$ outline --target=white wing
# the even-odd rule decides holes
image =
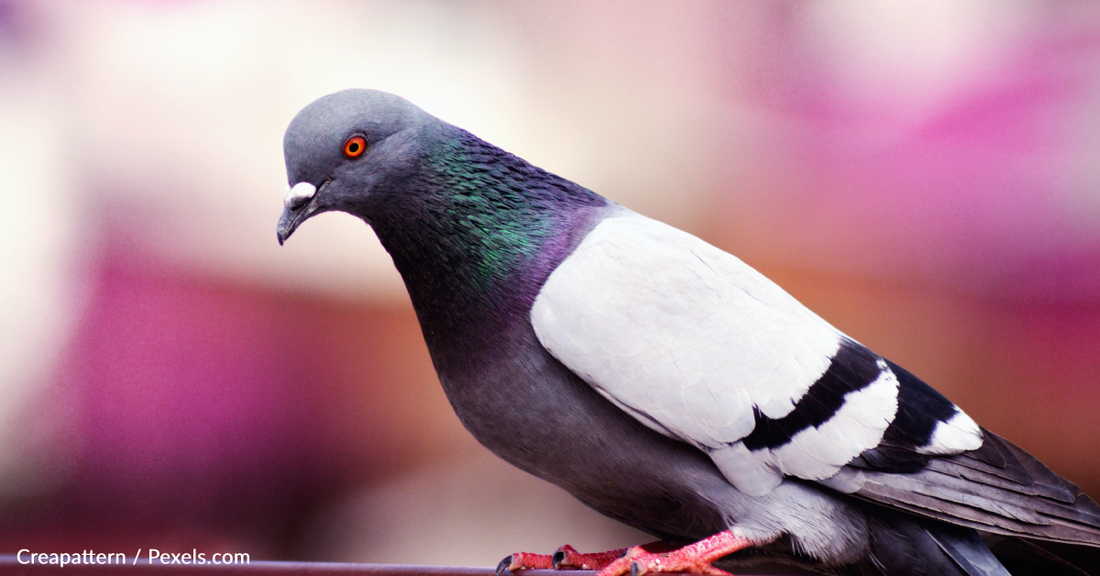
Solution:
[[[824,422],[804,428],[780,446],[747,448],[743,442],[761,418],[777,420],[787,416],[827,370],[846,337],[741,260],[675,228],[624,210],[622,214],[601,221],[548,279],[532,307],[531,318],[538,340],[558,359],[615,404],[654,430],[706,450],[726,477],[744,493],[761,494],[770,491],[786,474],[817,480],[830,477],[865,449],[877,446],[897,409],[897,380],[880,358],[874,381],[843,396],[842,405]]]

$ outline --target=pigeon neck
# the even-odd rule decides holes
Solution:
[[[599,219],[599,212],[610,203],[593,192],[542,170],[459,129],[446,125],[438,137],[426,138],[424,159],[416,175],[405,181],[379,212],[368,219],[403,277],[434,357],[439,349],[467,348],[472,340],[492,347],[526,321],[535,296],[549,275]]]

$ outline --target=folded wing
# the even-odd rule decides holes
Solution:
[[[786,476],[825,481],[866,451],[879,447],[885,437],[906,450],[885,447],[881,459],[894,461],[911,452],[919,462],[934,454],[952,454],[981,446],[981,432],[968,417],[932,390],[941,413],[932,414],[918,405],[924,429],[906,421],[892,427],[899,412],[899,381],[890,363],[849,339],[742,261],[687,233],[626,211],[600,223],[550,276],[534,303],[531,319],[540,342],[563,363],[611,401],[649,427],[707,452],[730,482],[746,494],[766,494]]]

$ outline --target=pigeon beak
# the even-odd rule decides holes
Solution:
[[[299,182],[292,187],[288,186],[284,193],[284,210],[277,225],[277,233],[279,244],[283,244],[312,210],[306,209],[317,190],[315,186],[307,182]]]

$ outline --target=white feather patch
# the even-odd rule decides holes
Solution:
[[[978,425],[966,414],[960,410],[956,414],[946,421],[937,423],[930,441],[928,445],[917,449],[921,454],[955,454],[980,448],[983,443],[982,433]]]
[[[530,317],[539,341],[558,359],[615,404],[656,431],[706,450],[732,484],[748,494],[767,494],[787,473],[809,479],[827,478],[864,450],[878,444],[897,408],[897,380],[881,361],[882,376],[866,387],[847,395],[845,404],[828,421],[797,434],[791,443],[773,450],[750,451],[739,442],[755,428],[754,407],[771,419],[783,418],[826,371],[844,335],[739,259],[679,230],[624,210],[621,215],[601,221],[548,279],[535,301]]]
[[[818,480],[832,476],[843,466],[867,449],[877,446],[896,413],[898,385],[896,377],[889,369],[884,361],[879,360],[878,365],[882,372],[876,380],[865,387],[845,395],[844,403],[834,415],[817,427],[810,427],[793,436],[790,443],[781,446],[772,451],[778,467],[784,473],[807,479]]]
[[[768,493],[782,482],[783,476],[772,464],[761,459],[758,453],[754,453],[748,450],[741,442],[732,445],[707,452],[719,469],[729,482],[742,493],[752,496],[762,496]]]

